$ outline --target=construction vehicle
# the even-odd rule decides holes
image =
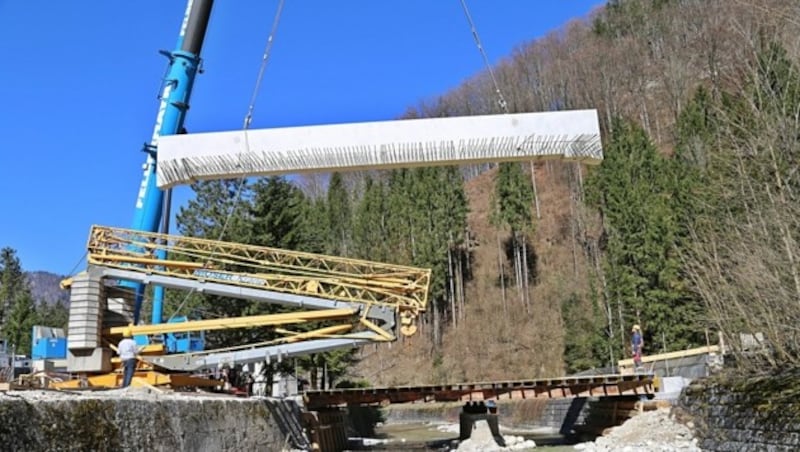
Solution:
[[[87,247],[87,270],[62,282],[71,291],[67,349],[67,370],[80,378],[64,382],[63,386],[117,386],[121,380],[113,350],[124,329],[129,328],[141,346],[138,375],[150,384],[185,386],[214,385],[218,383],[194,376],[199,372],[225,365],[277,360],[299,355],[393,340],[416,333],[416,323],[426,308],[431,272],[426,269],[169,235],[170,187],[194,180],[273,174],[436,165],[543,158],[558,158],[593,162],[601,154],[596,111],[515,114],[461,118],[442,118],[250,131],[243,141],[238,131],[219,134],[186,134],[183,126],[200,61],[200,53],[212,8],[213,0],[189,0],[175,51],[162,53],[169,59],[153,135],[144,149],[147,156],[135,207],[133,226],[129,229],[93,225]],[[269,315],[219,319],[162,321],[164,290],[168,289],[261,301],[286,306],[291,311]],[[248,344],[222,350],[204,350],[204,332],[233,328],[270,328],[278,337],[266,343]],[[152,286],[152,315],[147,325],[140,316],[147,287]],[[230,143],[245,144],[245,148],[231,149]]]
[[[140,375],[150,384],[204,386],[205,380],[187,375],[223,366],[284,359],[289,357],[370,343],[396,340],[398,334],[413,335],[416,331],[415,322],[426,307],[430,270],[210,240],[99,226],[93,226],[88,243],[88,269],[63,283],[71,289],[67,366],[70,372],[85,374],[82,379],[61,385],[115,386],[120,380],[112,354],[113,346],[127,328],[135,336],[171,336],[179,341],[192,337],[183,335],[234,328],[269,328],[278,336],[272,341],[210,351],[193,344],[149,343],[141,349]],[[119,280],[185,291],[256,300],[308,310],[253,316],[132,325],[134,294],[118,284]],[[319,322],[327,322],[324,326],[312,327]],[[170,259],[159,259],[166,253]]]

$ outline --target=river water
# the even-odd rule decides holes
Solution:
[[[376,428],[375,438],[363,439],[363,447],[354,450],[391,450],[414,451],[444,451],[456,446],[459,434],[457,424],[407,423],[395,423],[382,425]],[[565,439],[557,433],[547,430],[509,431],[502,429],[501,433],[505,436],[511,435],[533,440],[538,446],[530,451],[560,452],[575,451],[574,446],[565,443]]]

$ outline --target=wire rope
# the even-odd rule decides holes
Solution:
[[[468,22],[470,26],[473,37],[477,47],[482,57],[485,66],[490,76],[495,89],[495,91],[498,97],[498,103],[505,113],[509,113],[508,105],[503,95],[493,69],[481,41],[476,27],[465,0],[460,0],[463,9]]]
[[[273,20],[270,32],[267,38],[255,84],[250,99],[243,123],[242,129],[244,133],[246,151],[249,152],[250,148],[248,133],[252,120],[258,97],[274,43],[280,21],[285,3],[285,0],[280,0],[277,7]],[[223,239],[231,221],[239,207],[243,190],[246,180],[246,176],[240,176],[237,185],[237,189],[234,198],[217,239],[219,242]],[[171,320],[183,307],[194,291],[192,288],[186,295],[182,301],[170,317]],[[213,250],[209,259],[213,258],[214,253]]]

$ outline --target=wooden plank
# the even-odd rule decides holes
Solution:
[[[699,355],[704,354],[719,353],[720,347],[716,345],[690,349],[666,353],[642,356],[642,363],[648,363],[667,360]],[[618,367],[632,367],[634,364],[633,359],[626,359],[624,360],[618,360]]]

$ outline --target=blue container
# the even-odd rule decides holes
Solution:
[[[63,338],[44,338],[36,339],[32,351],[32,359],[36,360],[39,359],[66,359],[67,353],[67,339],[62,337]]]

